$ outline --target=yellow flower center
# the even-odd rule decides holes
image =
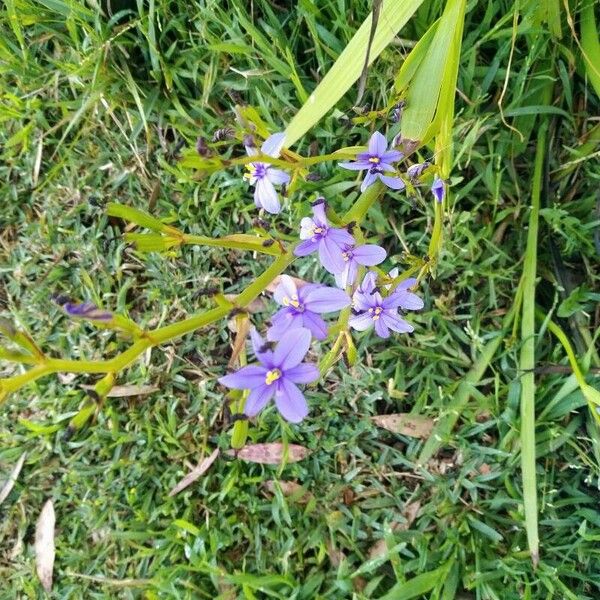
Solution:
[[[314,227],[313,230],[313,234],[319,234],[323,233],[323,228],[319,227]]]
[[[249,180],[255,175],[256,171],[256,167],[251,163],[250,163],[246,165],[247,174],[246,172],[243,176],[243,178]]]
[[[284,306],[291,306],[295,308],[299,308],[301,306],[299,302],[298,297],[297,295],[293,295],[291,298],[285,297],[283,298],[282,302]]]
[[[375,164],[379,164],[381,161],[382,160],[378,157],[371,157],[367,160],[371,163]]]
[[[368,311],[372,316],[373,321],[374,320],[378,320],[380,318],[380,314],[384,311],[382,307],[377,307],[375,308],[369,308]]]
[[[275,369],[271,370],[266,373],[265,382],[268,385],[270,385],[274,382],[281,378],[282,372],[278,369]]]
[[[344,261],[347,262],[350,260],[350,256],[351,256],[350,252],[343,252],[342,255]]]

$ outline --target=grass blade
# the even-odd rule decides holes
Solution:
[[[363,59],[367,52],[371,28],[372,14],[370,14],[353,37],[328,73],[289,124],[286,130],[286,147],[291,146],[324,116],[360,77],[363,66]],[[422,3],[423,0],[408,0],[400,3],[395,0],[384,0],[378,21],[386,25],[378,27],[373,38],[369,54],[369,65],[383,51]]]

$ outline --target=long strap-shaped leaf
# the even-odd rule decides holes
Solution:
[[[287,127],[285,147],[291,146],[320,120],[339,100],[360,77],[369,43],[372,15],[369,15],[321,82]],[[383,51],[418,8],[424,0],[384,0],[379,17],[379,23],[373,38],[369,54],[369,65]]]

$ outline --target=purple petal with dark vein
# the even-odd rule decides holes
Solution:
[[[294,296],[298,296],[298,291],[296,285],[294,281],[289,275],[284,274],[280,276],[280,282],[276,289],[274,293],[274,298],[277,303],[281,305],[290,300]]]
[[[283,371],[287,369],[295,366],[300,363],[308,351],[311,340],[311,332],[303,328],[290,330],[286,336],[279,341],[274,351],[273,361],[275,366]]]
[[[373,165],[367,161],[360,160],[352,162],[344,162],[338,163],[338,166],[345,169],[359,171],[368,169]]]
[[[403,153],[399,151],[394,150],[385,151],[381,157],[382,162],[390,163],[399,161],[404,157]]]
[[[406,321],[395,314],[391,311],[382,313],[381,317],[389,328],[396,332],[401,333],[409,333],[414,331],[414,327]]]
[[[279,185],[288,183],[290,180],[290,176],[285,172],[279,169],[274,169],[276,168],[269,167],[266,172],[266,176],[273,184],[277,184]]]
[[[245,403],[244,412],[248,417],[253,417],[259,413],[273,396],[277,386],[273,384],[268,385],[264,384],[252,390],[248,396]]]
[[[380,175],[379,177],[382,182],[389,188],[396,190],[401,190],[405,188],[405,183],[401,178],[397,177],[392,177],[384,175]]]
[[[437,202],[442,203],[445,193],[445,186],[443,180],[436,176],[432,185],[431,190],[437,201]]]
[[[304,304],[307,309],[313,312],[320,313],[332,312],[340,310],[345,307],[350,305],[351,300],[345,291],[336,288],[323,286],[309,291],[304,298]]]
[[[235,389],[252,389],[259,386],[265,382],[265,377],[268,369],[263,366],[257,365],[251,365],[242,368],[236,372],[222,377],[218,379],[219,383],[227,387]]]
[[[328,328],[326,322],[317,314],[309,311],[305,311],[302,316],[303,326],[309,330],[315,339],[321,340],[326,339],[328,332]]]
[[[340,247],[332,240],[328,236],[319,240],[318,252],[319,250],[319,259],[323,267],[328,271],[333,274],[343,271],[345,264]]]
[[[363,314],[351,316],[349,320],[349,325],[353,328],[359,331],[364,331],[368,329],[372,326],[373,322],[371,316],[367,313],[363,313]]]
[[[362,183],[360,189],[362,193],[379,178],[379,174],[377,173],[373,173],[369,172],[365,177]]]
[[[374,132],[370,139],[369,138],[368,149],[369,153],[373,156],[382,156],[386,152],[387,148],[387,141],[384,135],[379,132]]]
[[[369,244],[359,246],[353,249],[352,252],[354,260],[358,263],[365,266],[371,266],[376,265],[384,261],[386,257],[386,252],[384,248],[377,245]]]
[[[387,326],[381,318],[380,318],[376,320],[375,321],[375,330],[378,336],[382,338],[387,338],[391,335]]]
[[[377,273],[373,271],[369,271],[364,277],[359,287],[359,291],[366,294],[370,294],[376,287]]]
[[[420,297],[413,293],[406,291],[395,292],[401,296],[399,307],[406,310],[421,310],[424,306],[424,302]]]
[[[268,212],[272,214],[278,214],[281,208],[277,193],[272,183],[265,177],[256,181],[255,188],[255,201]]]
[[[312,207],[313,213],[313,221],[318,225],[322,227],[327,227],[328,223],[326,215],[326,204],[324,201],[316,204]]]
[[[266,139],[263,143],[261,147],[261,151],[262,153],[275,158],[279,157],[282,149],[285,142],[285,132],[279,132],[273,134]]]
[[[275,402],[278,409],[282,416],[288,421],[294,423],[299,423],[308,415],[308,406],[303,394],[294,383],[283,378],[275,395]]]
[[[271,341],[277,341],[283,338],[290,331],[294,329],[298,329],[303,327],[303,314],[295,314],[287,309],[282,309],[278,314],[287,311],[280,317],[276,318],[276,315],[272,319],[272,325],[267,332],[267,338]]]
[[[346,229],[338,228],[330,228],[327,233],[327,237],[333,241],[340,246],[345,245],[353,245],[355,242],[354,238]]]
[[[300,257],[306,256],[318,250],[319,246],[319,242],[315,241],[312,241],[312,239],[307,239],[299,244],[294,250],[294,255]]]
[[[407,290],[413,287],[417,284],[417,278],[407,278],[399,283],[395,291],[397,292]],[[392,278],[396,277],[398,274],[398,269],[396,268],[390,271],[388,275]]]
[[[320,371],[316,365],[309,363],[302,363],[286,371],[285,374],[285,379],[297,384],[306,384],[317,380],[320,375]]]

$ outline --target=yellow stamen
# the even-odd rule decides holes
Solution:
[[[323,228],[319,227],[315,227],[314,229],[313,227],[313,234],[319,234],[323,232]]]
[[[278,369],[275,369],[271,370],[266,373],[265,382],[267,385],[271,385],[274,382],[281,378],[281,371]]]
[[[350,253],[348,252],[344,252],[343,251],[342,256],[345,262],[348,262],[350,259]]]
[[[370,157],[368,160],[368,162],[375,164],[379,164],[381,161],[382,160],[378,157]]]

